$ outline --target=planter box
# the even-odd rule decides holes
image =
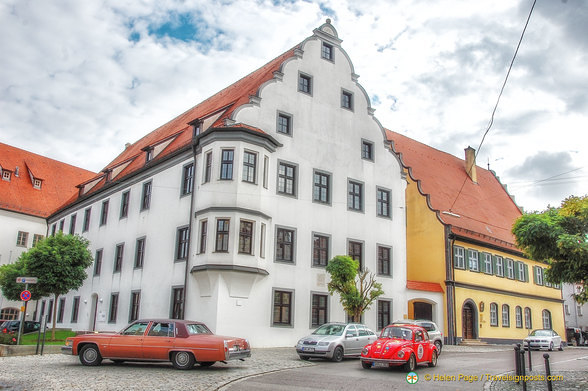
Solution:
[[[36,345],[0,345],[0,357],[17,356],[34,355],[36,351]],[[61,353],[61,345],[45,345],[43,350],[43,354],[50,354]],[[39,346],[39,353],[41,348]]]

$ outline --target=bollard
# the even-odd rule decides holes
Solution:
[[[514,347],[515,357],[515,375],[520,375],[520,344],[516,344]]]
[[[552,391],[553,390],[552,385],[550,368],[549,359],[549,354],[545,353],[543,356],[545,361],[545,368],[547,384],[547,389],[548,391]]]
[[[528,341],[528,345],[529,367],[529,372],[533,371],[532,370],[531,353],[531,344],[529,339]]]
[[[525,391],[527,390],[525,378],[525,354],[524,349],[520,352],[521,362],[520,367],[521,365],[521,373],[520,375],[522,379],[522,390]]]

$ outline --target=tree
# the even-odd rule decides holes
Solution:
[[[56,313],[58,296],[81,287],[87,276],[86,270],[92,263],[93,259],[88,247],[88,240],[79,236],[66,235],[60,232],[39,241],[34,247],[22,254],[20,258],[25,264],[25,269],[29,276],[38,278],[36,289],[45,296],[50,294],[54,295],[53,312],[52,339],[55,339]]]
[[[361,316],[379,296],[384,294],[381,283],[375,282],[375,276],[367,270],[359,270],[359,262],[348,256],[336,256],[327,264],[326,271],[330,274],[331,280],[328,284],[328,289],[330,294],[338,293],[340,296],[340,301],[348,315],[351,316],[353,321],[358,322],[361,320]]]
[[[574,296],[576,301],[581,304],[588,302],[588,196],[579,197],[571,196],[563,201],[559,208],[550,208],[540,213],[532,213],[523,215],[515,222],[512,231],[516,238],[517,245],[532,259],[546,263],[550,266],[545,273],[547,281],[558,284],[563,283],[579,284],[581,288]]]

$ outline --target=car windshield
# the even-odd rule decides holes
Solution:
[[[386,327],[382,332],[380,337],[383,338],[394,338],[406,340],[412,340],[412,330],[411,330],[407,328],[399,327]]]
[[[551,336],[551,331],[549,330],[535,330],[529,335],[534,336]]]
[[[342,335],[345,328],[345,325],[337,324],[325,324],[327,325],[323,325],[317,329],[311,334],[316,335],[321,335],[340,336]]]
[[[186,324],[186,328],[189,334],[189,335],[204,334],[212,334],[212,332],[203,324]]]

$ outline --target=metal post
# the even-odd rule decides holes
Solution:
[[[528,345],[529,367],[529,372],[533,371],[532,370],[532,366],[531,353],[531,344],[529,339],[528,341]]]
[[[552,391],[553,390],[552,385],[551,374],[550,369],[549,358],[549,354],[545,353],[543,356],[545,361],[545,369],[546,375],[547,387],[548,391]]]
[[[48,315],[45,315],[43,331],[43,338],[41,347],[41,351],[40,355],[43,355],[44,346],[45,342],[47,326]]]
[[[521,372],[520,376],[522,376],[522,390],[525,391],[527,390],[525,378],[525,354],[524,349],[520,352],[521,362]]]
[[[520,344],[516,344],[514,347],[515,359],[515,375],[517,375],[517,377],[520,373]]]
[[[22,314],[18,332],[17,339],[17,345],[20,345],[20,341],[21,335],[24,329],[24,324],[26,316],[27,301],[24,302],[25,306],[24,305],[25,308],[23,314]],[[25,286],[25,291],[28,290],[28,283],[26,283]]]
[[[38,333],[36,348],[36,350],[35,355],[39,354],[39,350],[40,340],[42,329],[42,324],[41,324],[39,328]],[[42,318],[41,319],[41,323],[42,323]]]

